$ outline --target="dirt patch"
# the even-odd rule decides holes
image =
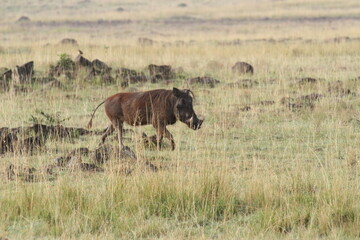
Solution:
[[[65,127],[61,125],[54,126],[50,126],[41,124],[35,124],[30,127],[6,128],[7,127],[0,128],[0,154],[17,151],[24,153],[28,153],[32,154],[35,150],[40,149],[45,146],[46,140],[50,138],[57,140],[62,139],[71,140],[78,137],[83,135],[94,134],[101,134],[101,132],[95,132],[80,128]]]
[[[78,70],[82,68],[85,68],[90,69],[92,66],[92,62],[86,58],[81,55],[83,54],[79,54],[74,60],[73,62],[74,62],[75,69]]]
[[[3,154],[7,152],[13,152],[15,143],[16,142],[18,141],[17,135],[17,131],[13,130],[15,129],[10,129],[5,127],[0,129],[0,154]]]
[[[113,83],[114,79],[111,75],[112,68],[105,63],[98,59],[95,59],[92,61],[89,60],[82,55],[83,54],[81,50],[79,50],[79,54],[77,56],[74,60],[70,59],[69,56],[64,56],[54,65],[50,65],[49,72],[48,71],[49,77],[59,77],[63,75],[69,79],[73,79],[80,74],[78,73],[84,72],[86,75],[85,79],[89,81],[93,80],[95,77],[99,77],[102,83]]]
[[[131,159],[136,160],[137,158],[135,154],[128,146],[124,146],[119,153],[119,148],[109,144],[102,144],[96,149],[91,153],[91,158],[95,163],[99,164],[103,164],[109,160],[112,157],[123,159]]]
[[[74,172],[72,171],[94,172],[92,173],[100,172],[104,172],[105,168],[98,166],[103,164],[111,158],[114,159],[120,159],[121,163],[116,167],[110,170],[117,172],[115,173],[128,175],[132,173],[137,166],[138,162],[135,154],[129,147],[125,146],[121,149],[120,154],[118,148],[111,145],[103,145],[93,151],[92,151],[87,148],[79,148],[75,149],[63,156],[54,159],[52,164],[49,164],[37,169],[36,168],[27,166],[10,164],[5,170],[5,175],[8,180],[13,181],[37,182],[47,180],[54,180],[60,171],[67,171]],[[142,166],[152,171],[157,171],[158,167],[150,162],[150,160],[144,160]],[[90,157],[96,163],[89,163],[82,161],[85,159]]]
[[[91,158],[95,163],[99,164],[103,164],[109,160],[110,158],[114,153],[114,149],[112,145],[107,144],[103,144],[93,151]]]
[[[3,89],[4,91],[8,91],[10,88],[12,77],[12,70],[7,68],[0,68],[0,89]]]
[[[16,66],[13,71],[14,82],[17,83],[30,83],[32,79],[32,77],[34,73],[34,63],[35,62],[31,61],[20,66]]]
[[[202,77],[197,77],[188,79],[187,82],[190,85],[198,84],[199,85],[208,86],[212,88],[213,88],[217,85],[216,84],[220,83],[220,81],[216,79],[210,77],[204,76]]]
[[[344,88],[344,85],[342,81],[339,80],[332,83],[328,83],[328,91],[331,96],[341,97],[351,95],[355,95],[355,93],[354,93],[349,89]]]
[[[139,38],[138,39],[138,44],[142,46],[151,46],[155,44],[155,41],[149,38],[141,37]]]
[[[312,84],[317,83],[319,80],[315,78],[309,77],[306,77],[302,78],[296,79],[298,85],[303,86],[301,85]]]
[[[16,166],[12,164],[11,164],[6,168],[5,172],[8,180],[15,180],[20,179],[26,182],[33,182],[36,180],[35,175],[36,169],[32,167]]]
[[[35,124],[30,128],[27,129],[33,130],[36,134],[40,134],[46,137],[46,138],[65,139],[69,139],[76,138],[83,135],[96,134],[97,132],[90,131],[83,128],[66,127],[61,125],[57,125],[55,126],[39,124]]]
[[[250,105],[236,104],[228,104],[228,108],[231,108],[231,111],[234,112],[238,113],[241,112],[246,112],[251,110],[252,109]]]
[[[242,79],[240,80],[239,80],[235,82],[227,84],[227,87],[234,88],[242,88],[246,89],[255,87],[256,86],[260,84],[257,81],[249,79]]]
[[[156,135],[148,136],[143,131],[142,136],[142,140],[145,147],[151,149],[156,149],[157,145],[157,137]]]
[[[43,89],[53,88],[57,88],[64,89],[65,87],[61,82],[56,79],[52,80],[43,86]]]
[[[63,75],[67,78],[69,79],[73,79],[75,76],[75,62],[68,57],[64,56],[62,60],[61,58],[55,65],[51,65],[49,66],[48,75],[50,77],[59,77]]]
[[[325,96],[321,95],[323,94],[313,93],[312,94],[300,96],[298,99],[298,100],[303,101],[310,101],[315,102],[313,101],[318,101]]]
[[[31,21],[29,17],[25,16],[21,16],[16,22],[20,22],[21,23],[26,22],[30,22]]]
[[[92,62],[92,66],[97,73],[100,74],[110,74],[112,68],[110,67],[104,62],[98,59],[94,59]]]
[[[259,104],[259,105],[266,106],[274,105],[275,103],[275,101],[271,100],[262,100],[264,101],[260,101]]]
[[[56,158],[54,164],[56,167],[60,167],[68,169],[85,171],[102,172],[105,170],[98,166],[104,164],[111,159],[120,159],[122,166],[124,162],[125,169],[123,167],[121,171],[124,173],[129,174],[133,171],[130,171],[128,167],[137,163],[137,158],[135,154],[128,146],[124,146],[119,152],[119,147],[108,144],[104,144],[95,149],[96,150],[91,151],[87,148],[81,148],[75,149],[66,155],[61,157]],[[145,161],[145,165],[151,170],[155,172],[158,168],[149,161]],[[95,163],[85,163],[81,160],[85,157],[89,157]]]
[[[183,8],[187,7],[187,4],[185,3],[179,3],[177,6],[177,7],[182,8]]]
[[[245,106],[238,109],[243,112],[250,111],[251,109],[251,107],[249,106]]]
[[[54,161],[55,167],[60,167],[69,169],[73,171],[76,170],[86,171],[95,172],[102,172],[105,170],[104,169],[92,163],[84,163],[82,160],[83,157],[88,157],[91,151],[87,148],[77,148],[79,149],[75,149],[69,153],[65,156],[56,158]]]
[[[149,65],[148,66],[149,73],[151,80],[151,82],[155,83],[160,81],[169,80],[175,77],[175,75],[173,71],[172,72],[172,67],[169,65],[159,65],[151,64]]]
[[[75,149],[69,153],[65,156],[56,158],[54,161],[56,166],[61,167],[65,167],[79,164],[80,162],[81,164],[81,158],[84,156],[88,156],[90,151],[89,150],[88,148],[77,148],[79,149]]]
[[[133,84],[143,82],[147,82],[148,80],[148,78],[141,72],[137,72],[136,70],[125,68],[120,68],[115,71],[116,76],[115,78],[116,80],[120,80],[120,86],[124,88],[129,86],[129,84]]]
[[[79,54],[74,60],[74,66],[75,66],[73,75],[78,75],[79,71],[84,70],[87,74],[88,75],[84,78],[89,81],[90,81],[94,79],[95,77],[99,77],[102,83],[113,83],[115,79],[111,76],[111,72],[112,68],[110,67],[104,62],[98,59],[93,59],[95,60],[91,61],[82,56],[83,53],[79,50]]]
[[[45,144],[45,140],[40,136],[30,136],[32,137],[28,137],[17,142],[16,150],[17,148],[19,152],[24,153],[28,153],[33,154],[34,151],[43,148]]]
[[[33,136],[22,138],[24,137],[19,136],[21,131],[19,128],[12,129],[6,128],[1,128],[0,133],[0,154],[3,154],[7,152],[13,152],[28,153],[33,154],[34,150],[42,148],[45,144],[45,139],[40,136]]]
[[[324,97],[323,95],[316,93],[311,93],[313,94],[305,95],[301,96],[297,98],[287,97],[283,97],[280,102],[281,102],[281,104],[285,106],[290,110],[295,111],[303,109],[314,109],[315,105],[316,101],[317,102]]]
[[[95,77],[99,77],[99,78],[101,82],[106,84],[110,84],[114,83],[114,79],[111,75],[110,72],[104,72],[96,70],[93,66],[93,68],[91,68],[87,75],[85,79],[89,81],[92,81]]]
[[[5,81],[10,80],[12,77],[12,70],[8,68],[4,67],[3,67],[1,68],[0,69],[0,80]]]
[[[76,40],[72,38],[66,38],[62,39],[59,43],[59,44],[66,45],[73,45],[77,46],[78,44],[77,40]]]

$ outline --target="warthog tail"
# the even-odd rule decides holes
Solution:
[[[104,101],[97,106],[91,116],[91,118],[88,124],[87,123],[87,127],[88,129],[92,128],[92,120],[97,110],[100,106],[106,102],[106,100]]]

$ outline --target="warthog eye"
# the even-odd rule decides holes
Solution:
[[[184,99],[181,99],[178,104],[177,107],[178,108],[183,108],[187,105],[186,104]]]

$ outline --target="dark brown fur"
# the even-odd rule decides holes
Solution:
[[[102,137],[102,143],[105,141],[106,137],[112,133],[116,128],[118,130],[119,144],[122,149],[122,128],[124,122],[133,126],[152,124],[157,131],[157,144],[159,149],[163,137],[168,138],[171,142],[173,150],[175,147],[175,143],[171,134],[165,127],[172,124],[179,120],[185,123],[191,128],[195,130],[200,128],[203,121],[198,119],[193,109],[192,102],[192,92],[189,90],[180,90],[175,88],[172,90],[158,89],[144,92],[120,93],[111,96],[99,105],[95,110],[87,127],[91,127],[92,123],[92,119],[98,107],[104,103],[105,103],[105,112],[112,123]]]

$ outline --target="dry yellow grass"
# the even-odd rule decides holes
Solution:
[[[31,154],[17,152],[0,155],[0,236],[12,239],[38,238],[119,239],[240,239],[324,239],[356,239],[359,235],[360,213],[359,196],[359,135],[360,49],[358,34],[360,6],[357,1],[241,1],[227,1],[223,4],[216,1],[188,1],[186,9],[176,7],[179,2],[158,1],[154,2],[96,1],[86,3],[71,0],[58,3],[31,2],[27,8],[24,1],[6,2],[0,12],[5,18],[0,19],[0,48],[1,67],[12,67],[34,59],[36,75],[45,75],[49,65],[55,63],[63,52],[75,57],[79,47],[89,59],[99,58],[114,68],[123,67],[142,70],[149,64],[169,64],[173,67],[183,67],[187,77],[212,76],[222,82],[214,88],[203,86],[190,86],[196,95],[195,112],[207,117],[201,130],[194,132],[181,123],[169,127],[175,138],[177,149],[172,152],[167,141],[163,151],[145,149],[140,140],[141,132],[154,133],[152,127],[129,127],[136,132],[127,135],[126,144],[138,155],[138,161],[117,160],[114,156],[103,167],[104,173],[87,173],[76,171],[61,171],[50,180],[44,172],[39,172],[38,182],[8,181],[4,173],[9,164],[40,168],[77,147],[96,149],[100,136],[84,136],[71,140],[49,140],[44,149]],[[104,85],[79,79],[70,82],[60,78],[67,88],[41,91],[41,85],[35,84],[29,93],[0,92],[0,127],[30,126],[29,118],[39,110],[52,114],[60,113],[67,126],[84,127],[92,110],[105,98],[114,93],[127,90],[115,85]],[[312,108],[309,102],[302,102],[303,108],[293,111],[281,103],[283,98],[297,98],[317,92],[323,96]],[[83,21],[130,19],[137,24],[114,27],[98,24],[87,26],[64,24],[66,20]],[[239,77],[231,72],[231,66],[238,61],[250,62],[256,70],[253,76]],[[144,83],[129,86],[140,91],[158,88],[189,87],[183,79],[179,78],[171,85]],[[203,23],[166,24],[160,19],[171,19],[175,16],[186,16],[207,20]],[[249,88],[230,88],[227,84],[247,77],[259,84]],[[104,129],[108,121],[103,111],[98,111],[93,124],[96,129]],[[80,46],[62,46],[57,43],[64,37],[72,37],[78,40]],[[233,24],[217,22],[223,18],[252,18],[250,22]],[[137,37],[149,37],[157,42],[151,46],[139,46]],[[331,90],[338,80],[343,81],[343,89],[350,89],[350,95]],[[27,26],[13,22],[22,15],[30,16],[32,22]],[[145,166],[144,161],[150,161],[160,168],[158,172],[152,172]],[[315,77],[317,82],[300,84],[297,78]],[[59,26],[37,26],[38,21],[48,22],[57,21]],[[208,63],[215,60],[223,64],[221,68],[208,68]],[[127,166],[133,171],[129,176],[123,173]],[[180,46],[173,43],[178,39],[186,42]],[[116,12],[116,7],[123,7],[125,12]],[[239,38],[241,44],[229,44]],[[250,105],[250,112],[241,110]],[[333,39],[347,36],[351,39]]]

